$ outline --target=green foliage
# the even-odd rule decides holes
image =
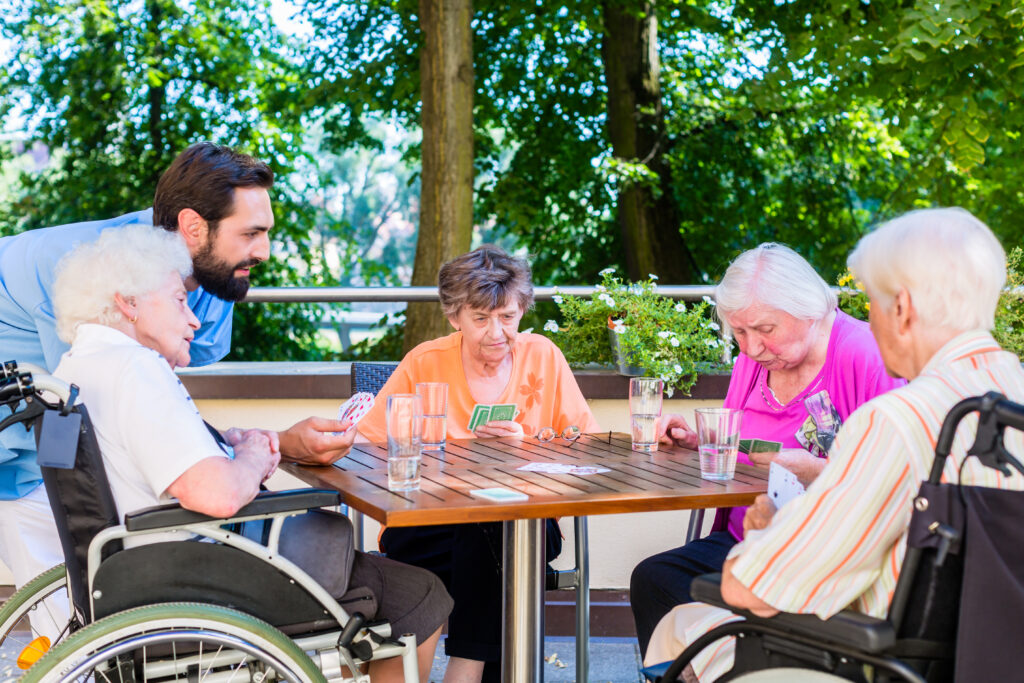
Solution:
[[[1024,297],[1024,250],[1019,246],[1012,249],[1007,258],[1007,279],[1006,288],[1001,296],[997,306],[993,334],[997,342],[1005,349],[1014,353],[1024,359]]]
[[[674,301],[657,293],[656,278],[637,283],[627,283],[616,277],[612,267],[601,272],[602,280],[589,300],[567,295],[557,299],[563,323],[549,320],[543,328],[562,350],[571,366],[595,363],[607,365],[617,362],[612,350],[611,334],[615,336],[627,364],[639,367],[648,375],[663,378],[669,397],[677,389],[687,393],[702,370],[720,362],[727,343],[718,335],[719,325],[710,319],[710,300],[695,304]]]
[[[837,282],[840,288],[838,296],[840,310],[859,320],[866,321],[870,310],[870,304],[862,283],[856,280],[853,274],[847,269]]]

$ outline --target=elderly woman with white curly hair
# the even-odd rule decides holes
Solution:
[[[810,483],[824,467],[831,434],[817,437],[817,424],[804,403],[811,397],[843,421],[864,402],[903,383],[888,377],[867,325],[838,310],[836,294],[803,258],[787,246],[767,242],[738,256],[731,264],[715,290],[716,311],[725,329],[733,335],[740,349],[723,406],[743,410],[741,437],[781,442],[783,450],[773,456],[752,454],[753,464],[767,467],[774,460],[793,472],[805,485]],[[721,511],[709,536],[647,558],[634,569],[631,581],[631,602],[642,653],[646,651],[652,631],[662,617],[678,604],[690,602],[690,584],[695,576],[720,571],[730,549],[743,538],[747,529],[758,524],[770,502],[765,498],[752,507]],[[696,435],[681,415],[667,415],[658,425],[663,439],[690,448],[696,448]],[[752,461],[741,453],[738,460],[749,465]]]
[[[863,238],[847,263],[863,283],[870,300],[869,322],[888,373],[910,383],[874,399],[854,412],[839,431],[825,468],[803,494],[772,515],[763,529],[750,531],[746,539],[731,552],[722,572],[722,598],[729,604],[768,618],[779,611],[813,614],[825,619],[846,608],[884,619],[902,566],[909,522],[920,482],[928,477],[934,458],[934,446],[945,415],[963,399],[996,390],[1016,402],[1024,401],[1024,371],[1017,356],[1002,350],[989,332],[1006,276],[1005,255],[997,239],[983,223],[963,209],[926,209],[895,218]],[[690,642],[711,628],[739,617],[717,608],[694,602],[676,607],[656,628],[647,653],[647,664],[672,659]],[[1022,490],[1024,479],[1018,472],[1008,476],[965,457],[978,429],[976,420],[960,424],[942,479],[970,485]],[[1019,603],[1001,592],[976,611],[994,626],[982,639],[992,657],[1000,657],[1020,640],[1017,631],[1004,625],[1020,623]],[[712,682],[730,668],[734,650],[730,639],[695,658],[683,677]],[[1010,453],[1024,449],[1024,433],[1006,429],[1005,442]]]
[[[144,225],[105,230],[96,242],[80,245],[61,261],[53,290],[58,332],[71,345],[53,374],[80,387],[80,399],[88,409],[119,515],[176,499],[184,508],[215,517],[229,517],[257,495],[261,483],[275,470],[281,455],[276,431],[231,429],[223,433],[224,447],[206,426],[189,395],[172,368],[188,364],[190,344],[199,323],[189,307],[183,279],[191,273],[192,261],[182,241],[176,235]],[[282,536],[281,553],[301,567],[336,598],[359,591],[360,609],[368,618],[388,619],[396,633],[412,633],[417,636],[420,677],[427,676],[443,623],[453,604],[441,581],[428,571],[351,550],[352,529],[345,516],[317,510],[287,520]],[[373,662],[369,669],[374,681],[403,680],[400,659]]]

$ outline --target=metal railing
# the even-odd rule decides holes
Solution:
[[[286,303],[400,302],[426,302],[439,300],[437,287],[255,287],[250,289],[245,302]],[[710,285],[658,285],[658,293],[669,298],[690,301],[696,301],[712,294],[714,287]],[[588,298],[596,289],[592,286],[577,286],[549,287],[534,288],[534,298],[539,301],[551,301],[555,295],[570,295]]]

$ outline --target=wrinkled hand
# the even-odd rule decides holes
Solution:
[[[749,457],[752,463],[765,469],[770,467],[771,462],[776,462],[794,474],[805,487],[811,484],[826,465],[828,460],[818,457],[804,449],[790,448],[774,453],[750,453]]]
[[[499,420],[488,422],[478,427],[474,432],[478,437],[511,437],[524,438],[524,431],[521,424],[512,420]]]
[[[272,475],[278,466],[281,455],[277,447],[276,433],[272,439],[265,430],[250,429],[245,431],[237,430],[228,430],[241,433],[234,435],[238,439],[233,443],[229,442],[234,450],[236,460],[244,460],[249,462],[261,472],[260,481],[264,481]]]
[[[657,425],[657,438],[659,442],[695,450],[698,442],[696,432],[690,428],[681,414],[667,414],[660,418]]]
[[[748,507],[743,522],[744,533],[754,530],[765,529],[769,524],[776,511],[774,504],[767,495],[762,494],[757,497],[752,505]]]
[[[222,432],[222,436],[227,444],[233,447],[244,439],[248,433],[253,432],[264,435],[268,439],[270,450],[275,453],[280,454],[280,442],[278,433],[270,430],[231,428]]]
[[[329,465],[348,453],[357,435],[357,429],[350,429],[347,434],[342,434],[352,423],[348,420],[343,421],[317,417],[310,417],[279,433],[281,454],[285,460],[309,465]]]

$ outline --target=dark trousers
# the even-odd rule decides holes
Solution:
[[[429,570],[440,578],[455,602],[449,618],[445,649],[446,655],[485,662],[483,682],[499,681],[502,638],[502,567],[503,533],[502,524],[497,522],[419,527],[388,527],[381,536],[381,548],[389,558]],[[555,520],[547,520],[547,560],[553,560],[561,551],[561,537]]]
[[[708,573],[720,572],[730,550],[737,542],[728,531],[716,531],[701,539],[696,540],[684,546],[649,557],[636,566],[631,576],[630,597],[641,653],[645,655],[653,630],[661,619],[677,605],[694,601],[690,594],[690,586],[694,577]]]

